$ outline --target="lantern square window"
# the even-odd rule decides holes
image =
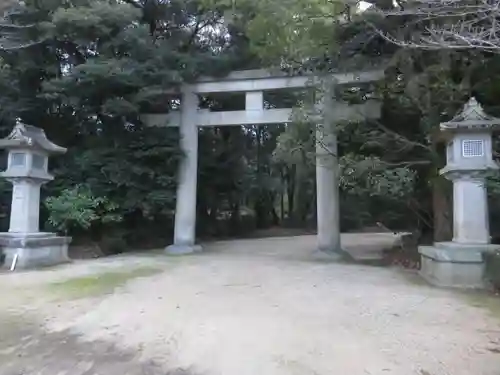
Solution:
[[[42,156],[37,154],[33,154],[32,157],[32,167],[33,169],[37,169],[44,170],[45,168],[45,157]]]
[[[22,167],[26,165],[26,154],[24,153],[14,152],[16,153],[12,153],[10,159],[10,167]]]
[[[477,157],[483,157],[484,155],[484,144],[483,140],[464,140],[462,143],[462,156],[466,158]]]

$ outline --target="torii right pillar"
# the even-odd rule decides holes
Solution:
[[[432,246],[419,246],[419,252],[421,256],[421,267],[420,274],[432,284],[443,287],[476,288],[484,288],[484,269],[483,252],[500,249],[500,245],[491,245],[490,240],[487,194],[485,183],[486,171],[498,169],[498,165],[492,160],[492,130],[500,125],[500,120],[487,115],[477,101],[472,97],[458,115],[449,122],[442,123],[440,127],[447,140],[447,164],[439,173],[453,182],[453,240],[449,242],[442,242],[436,243]]]

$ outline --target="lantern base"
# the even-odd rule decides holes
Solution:
[[[0,261],[1,268],[27,269],[41,267],[51,266],[69,262],[68,251],[68,247],[72,237],[60,237],[53,233],[0,233],[0,254],[2,254]]]
[[[486,287],[486,283],[484,279],[484,267],[483,252],[500,249],[500,245],[486,244],[468,244],[453,242],[439,242],[431,246],[420,246],[419,251],[421,258],[421,264],[420,275],[431,284],[441,287],[460,288],[469,288],[482,289]]]

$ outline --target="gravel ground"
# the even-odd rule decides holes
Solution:
[[[489,310],[472,304],[463,294],[428,287],[413,276],[396,269],[337,263],[314,252],[314,236],[233,241],[208,244],[204,254],[181,257],[169,257],[158,254],[126,256],[79,262],[49,270],[0,275],[0,375],[40,374],[47,375],[115,374],[236,375],[363,375],[367,374],[422,375],[500,375],[500,322]],[[352,234],[343,236],[344,245],[353,249],[371,249],[382,240],[372,234]],[[89,275],[98,276],[96,281],[77,281]],[[108,277],[113,272],[122,273],[121,277]],[[140,273],[137,269],[152,269],[150,273]],[[99,287],[89,289],[93,282]]]

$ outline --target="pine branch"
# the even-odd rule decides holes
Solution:
[[[15,45],[9,45],[3,43],[5,42],[0,39],[0,50],[3,51],[17,51],[35,46],[43,43],[47,40],[46,39],[37,41],[27,42],[23,42],[15,43]],[[14,43],[14,42],[10,40],[6,42],[11,44]]]

